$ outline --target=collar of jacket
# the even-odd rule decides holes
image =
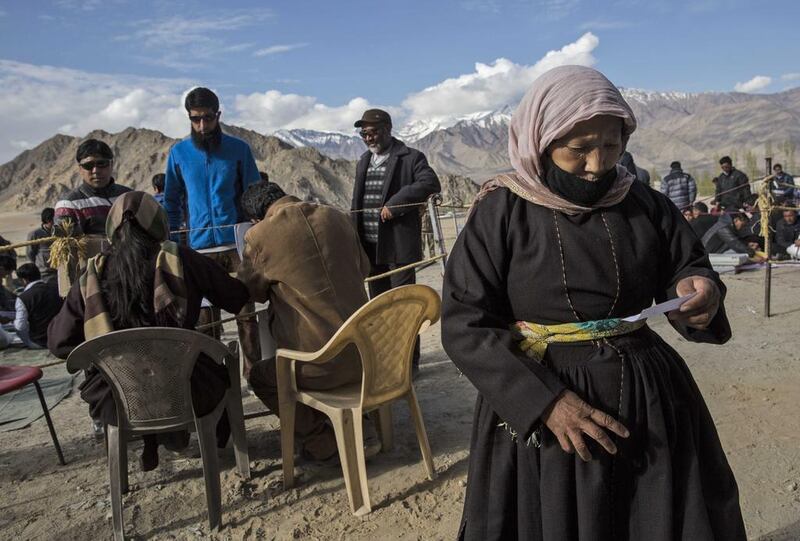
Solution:
[[[284,207],[288,205],[295,204],[301,202],[298,198],[292,195],[287,195],[275,201],[269,208],[265,216],[265,219],[269,219],[282,209]]]

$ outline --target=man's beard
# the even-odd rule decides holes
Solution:
[[[216,149],[220,145],[222,137],[222,132],[221,127],[218,123],[213,131],[205,135],[195,130],[193,126],[191,129],[191,134],[192,140],[196,147],[206,152],[210,152]]]

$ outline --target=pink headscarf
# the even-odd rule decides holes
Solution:
[[[610,115],[622,118],[624,123],[622,136],[623,150],[636,126],[636,120],[633,112],[616,87],[599,71],[583,66],[562,66],[550,70],[543,74],[535,81],[522,100],[513,115],[509,127],[509,158],[516,173],[498,175],[484,184],[477,198],[476,203],[490,191],[498,187],[506,187],[521,197],[533,203],[569,214],[588,212],[595,208],[608,207],[623,201],[635,177],[623,167],[617,164],[617,178],[608,192],[590,208],[570,202],[550,191],[541,179],[544,175],[542,157],[549,144],[565,135],[578,123],[599,115]]]

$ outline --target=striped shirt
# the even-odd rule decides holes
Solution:
[[[62,200],[58,201],[55,207],[55,222],[58,226],[65,220],[70,220],[76,225],[73,233],[94,234],[105,235],[105,226],[106,218],[115,199],[131,189],[117,184],[112,179],[111,183],[102,189],[95,189],[87,185],[83,184],[65,196]]]
[[[390,152],[388,151],[381,155],[373,154],[368,168],[366,174],[364,191],[362,203],[363,212],[361,220],[362,236],[367,242],[374,243],[378,243],[378,231],[380,220],[380,211],[383,205],[382,202],[383,191]]]

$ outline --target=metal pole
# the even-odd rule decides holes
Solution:
[[[438,205],[441,204],[442,200],[441,194],[436,193],[428,198],[428,208],[434,240],[439,249],[439,255],[444,256],[440,259],[443,273],[446,267],[447,253],[444,238],[438,213]]]
[[[766,318],[770,318],[771,290],[771,273],[772,269],[770,260],[771,254],[770,246],[771,244],[769,225],[766,226],[766,231],[762,231],[765,245],[765,252],[767,260],[766,265],[765,280],[764,303],[764,313]],[[762,212],[767,212],[766,223],[769,224],[771,217],[772,209],[772,200],[769,186],[770,180],[766,179],[762,188],[766,193],[766,198],[768,202],[767,209],[762,209]],[[768,178],[771,173],[772,161],[772,157],[765,157],[766,167],[766,175]],[[762,219],[762,224],[765,223]]]

